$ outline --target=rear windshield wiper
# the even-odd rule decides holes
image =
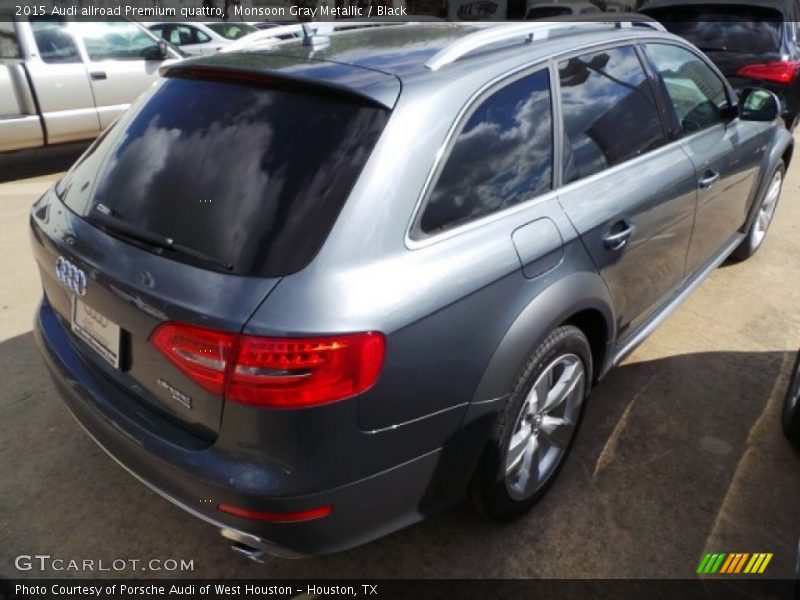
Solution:
[[[87,221],[110,233],[162,249],[170,250],[216,266],[230,272],[233,268],[233,265],[201,252],[175,242],[172,238],[155,233],[111,215],[105,214],[102,210],[95,207],[92,213],[86,217]]]

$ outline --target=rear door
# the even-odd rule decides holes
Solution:
[[[30,19],[29,57],[26,64],[42,113],[48,144],[92,138],[99,134],[101,129],[87,69],[70,25],[62,21],[47,19]]]
[[[155,409],[198,435],[212,439],[219,429],[224,400],[217,356],[225,348],[198,346],[197,335],[172,352],[194,362],[188,371],[167,358],[152,342],[155,330],[166,323],[238,334],[248,319],[283,276],[304,268],[320,249],[388,118],[388,111],[351,98],[284,88],[274,76],[265,87],[198,77],[166,79],[102,135],[58,185],[33,208],[34,250],[48,300],[93,372],[112,381],[143,407]],[[155,244],[152,237],[173,239],[172,247]]]
[[[103,22],[78,22],[73,25],[85,50],[88,71],[101,126],[105,128],[125,111],[133,100],[152,85],[159,77],[158,70],[163,63],[157,41],[138,26],[128,21],[107,21]]]
[[[694,231],[687,261],[687,269],[690,274],[710,259],[729,241],[746,220],[750,204],[751,193],[766,141],[764,123],[742,122],[733,115],[727,87],[714,70],[697,54],[682,46],[655,43],[645,45],[646,54],[660,78],[660,83],[672,105],[673,125],[683,139],[682,144],[695,167],[697,178],[698,200]]]
[[[667,142],[659,105],[651,80],[647,77],[638,53],[631,45],[590,52],[558,62],[563,133],[562,187],[559,192],[561,202],[613,296],[620,341],[631,333],[683,282],[685,258],[690,238],[696,198],[694,169],[681,147]]]

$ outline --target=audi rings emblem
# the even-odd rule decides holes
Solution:
[[[84,271],[62,256],[59,256],[56,262],[55,271],[58,280],[70,290],[80,296],[86,295],[87,286],[87,279]]]

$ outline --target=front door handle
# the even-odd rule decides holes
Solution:
[[[104,80],[108,79],[107,78],[107,73],[103,71],[94,71],[90,73],[90,78],[95,81]]]
[[[699,180],[698,184],[701,189],[711,189],[720,179],[720,173],[710,170],[706,172],[703,178]]]
[[[635,231],[635,225],[628,220],[625,219],[614,224],[608,233],[602,238],[604,245],[608,250],[615,251],[621,250],[627,243]]]

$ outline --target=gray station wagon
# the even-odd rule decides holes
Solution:
[[[254,49],[177,63],[162,69],[163,81],[129,110],[31,210],[30,226],[44,291],[35,326],[38,343],[66,404],[87,433],[133,475],[174,503],[220,529],[245,554],[309,555],[338,551],[375,539],[468,498],[480,512],[500,521],[526,512],[552,484],[571,446],[591,387],[638,344],[726,257],[747,258],[762,246],[794,148],[772,93],[748,89],[738,98],[718,70],[696,48],[648,21],[620,22],[390,25],[289,41],[269,51]]]

